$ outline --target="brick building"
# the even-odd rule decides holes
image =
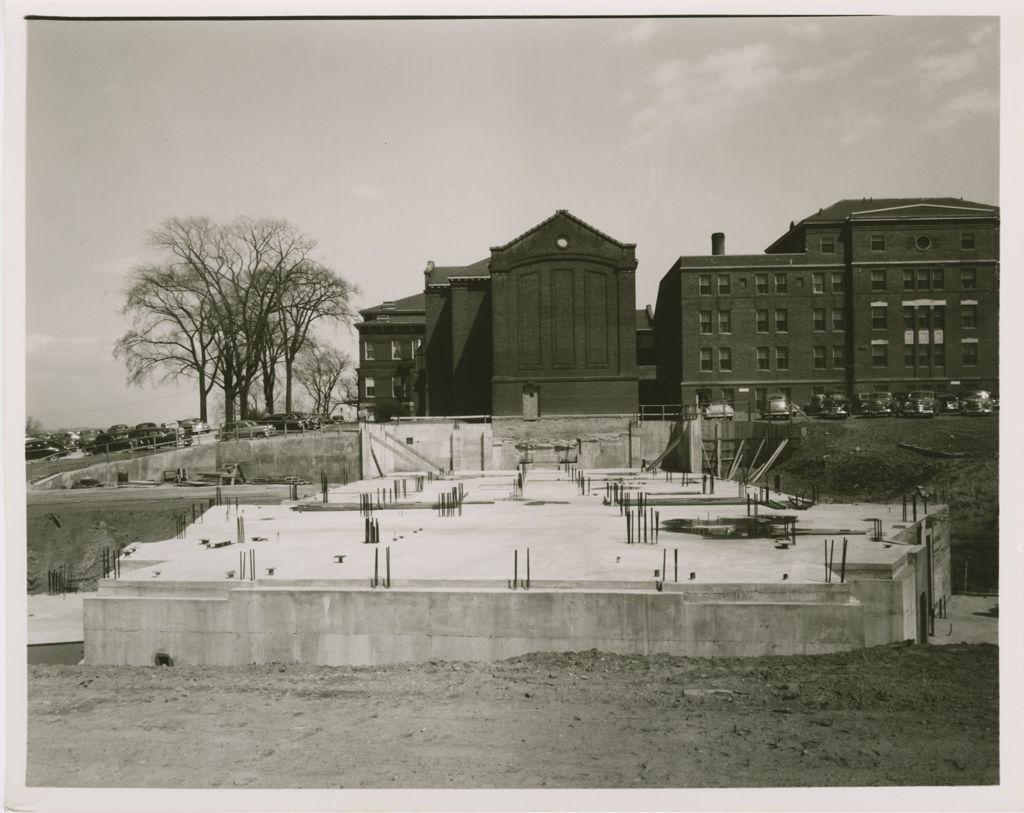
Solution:
[[[659,393],[667,404],[724,398],[742,408],[763,403],[768,394],[780,392],[803,404],[815,393],[927,389],[942,393],[972,388],[998,389],[998,302],[999,208],[952,198],[843,200],[794,224],[761,255],[725,255],[723,234],[712,235],[712,255],[680,257],[660,282],[655,321]]]
[[[386,419],[396,415],[411,415],[422,414],[422,396],[419,369],[422,365],[422,346],[425,336],[425,298],[422,292],[393,301],[389,301],[360,311],[362,321],[356,324],[359,337],[358,387],[360,415],[373,419]]]
[[[491,248],[490,257],[466,267],[441,267],[429,262],[425,272],[426,312],[426,402],[428,414],[486,414],[529,417],[557,414],[623,414],[637,411],[639,373],[636,355],[635,246],[618,242],[562,209],[551,217],[503,245]]]

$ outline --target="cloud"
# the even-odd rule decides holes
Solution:
[[[645,84],[653,95],[638,101],[641,105],[631,118],[632,125],[637,132],[635,144],[646,144],[667,132],[682,128],[691,130],[708,128],[731,120],[747,101],[758,99],[781,80],[782,74],[776,51],[766,43],[755,43],[737,48],[715,51],[697,61],[674,59],[659,65],[647,75]]]
[[[357,197],[370,200],[375,200],[383,198],[386,194],[384,189],[366,184],[355,184],[350,187],[350,192]]]
[[[109,352],[109,348],[113,346],[113,340],[94,337],[77,336],[65,337],[42,333],[32,333],[27,335],[25,348],[27,356],[69,357],[79,358],[85,356],[94,356],[102,350]]]
[[[838,79],[848,74],[850,70],[865,60],[869,55],[869,51],[861,50],[837,59],[813,65],[805,65],[793,71],[790,76],[794,81],[807,84],[822,81]]]
[[[870,132],[883,125],[883,118],[878,114],[870,111],[856,110],[845,110],[837,117],[833,117],[826,122],[826,128],[839,131],[838,143],[842,146],[851,146],[862,141]]]
[[[614,41],[616,45],[631,45],[636,46],[644,44],[651,40],[654,36],[662,27],[660,23],[653,19],[643,19],[631,26],[615,34]]]
[[[822,25],[820,21],[814,20],[796,20],[786,23],[786,32],[790,37],[815,40],[819,39],[822,33]]]
[[[945,54],[922,57],[916,62],[916,69],[924,84],[928,86],[936,86],[956,82],[966,78],[975,73],[979,66],[979,56],[976,50],[969,49]]]
[[[990,41],[995,35],[995,25],[985,23],[977,26],[968,33],[968,41],[974,46],[980,46]]]
[[[937,129],[947,128],[969,117],[977,115],[987,115],[999,112],[999,95],[992,90],[982,89],[961,94],[948,100],[936,114],[925,123],[930,127]]]

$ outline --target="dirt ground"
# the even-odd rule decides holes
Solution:
[[[359,668],[274,665],[226,668],[35,666],[29,668],[28,782],[29,786],[252,788],[650,788],[997,784],[998,780],[998,648],[990,645],[910,646],[901,644],[833,655],[727,659],[621,656],[597,653],[535,654],[492,664],[443,662]]]

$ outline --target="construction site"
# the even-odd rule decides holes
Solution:
[[[495,424],[429,421],[360,426],[356,432],[306,439],[230,442],[169,455],[219,455],[215,495],[186,504],[170,538],[102,552],[97,591],[83,600],[84,659],[88,664],[207,665],[288,662],[330,665],[366,665],[437,659],[494,660],[533,652],[596,649],[610,653],[727,656],[829,653],[906,640],[927,641],[951,596],[949,527],[946,507],[914,492],[895,505],[823,503],[815,488],[784,494],[771,467],[800,436],[800,425],[728,424],[693,417],[674,422],[628,423],[625,432],[592,432],[588,440],[541,442],[553,427],[529,426],[515,439],[495,439]],[[314,443],[322,449],[305,466],[319,468],[319,487],[292,483],[287,498],[274,504],[240,504],[231,485],[264,469]],[[211,482],[187,473],[198,464],[179,459],[184,486]],[[50,573],[50,592],[68,589],[67,574]],[[141,483],[138,477],[107,470],[108,479]]]

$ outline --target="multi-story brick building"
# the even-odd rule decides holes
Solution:
[[[425,298],[422,292],[393,301],[389,301],[361,311],[362,321],[356,324],[359,337],[358,387],[360,415],[372,419],[386,419],[396,415],[411,415],[422,414],[422,399],[420,369],[422,365],[422,346],[425,336]]]
[[[742,406],[762,404],[768,394],[780,392],[803,404],[815,393],[927,389],[942,392],[998,387],[998,306],[999,208],[952,198],[843,200],[794,224],[761,255],[725,255],[723,234],[712,235],[712,255],[680,257],[660,282],[655,321],[659,385],[667,403],[723,398]]]

